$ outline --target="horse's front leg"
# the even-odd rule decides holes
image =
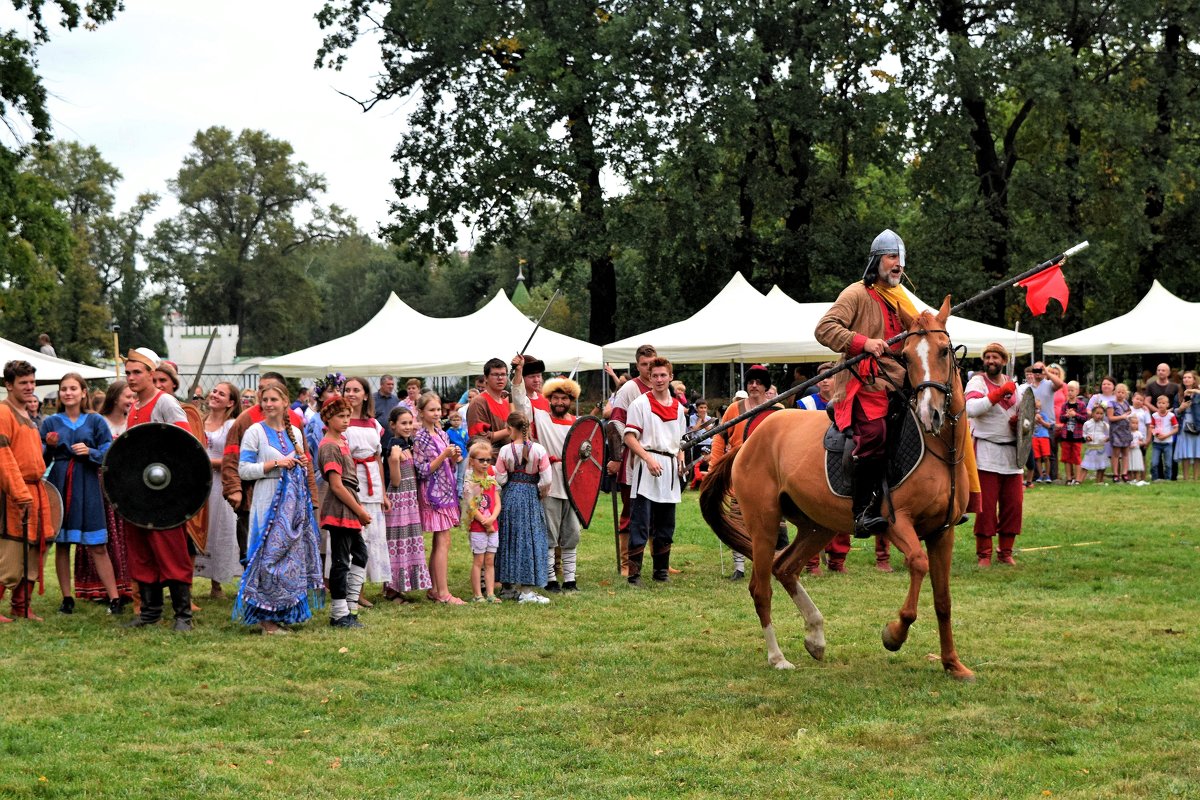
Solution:
[[[907,639],[909,629],[917,617],[917,606],[922,583],[929,570],[929,560],[917,537],[911,522],[904,514],[897,514],[895,523],[890,526],[888,532],[888,539],[903,553],[910,577],[909,589],[897,620],[885,624],[881,634],[884,647],[890,651],[898,651]]]
[[[954,642],[951,623],[951,598],[949,585],[950,571],[954,540],[954,529],[950,528],[936,541],[929,545],[930,578],[934,595],[934,603],[938,624],[942,666],[948,675],[958,680],[973,681],[975,677],[973,672],[959,661]]]

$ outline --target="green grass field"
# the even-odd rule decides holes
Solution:
[[[393,798],[828,797],[833,798],[1200,797],[1200,535],[1196,523],[1200,485],[1038,487],[1028,494],[1022,547],[1055,547],[1018,553],[1019,567],[978,570],[969,531],[958,536],[953,580],[958,651],[979,680],[963,685],[942,675],[928,583],[909,642],[895,655],[882,649],[878,632],[902,602],[908,574],[877,574],[866,542],[856,541],[847,575],[807,577],[804,583],[827,619],[828,659],[816,663],[803,651],[803,623],[783,592],[775,592],[775,626],[795,672],[770,670],[746,585],[722,579],[718,543],[701,520],[692,493],[681,507],[674,563],[684,571],[669,586],[631,591],[615,579],[611,521],[602,508],[581,549],[580,593],[543,606],[379,606],[362,614],[366,631],[330,630],[325,612],[293,637],[261,637],[229,621],[231,602],[203,600],[194,634],[124,630],[97,605],[59,616],[54,587],[34,602],[45,623],[0,627],[0,798]],[[452,551],[452,587],[467,594],[465,536]]]

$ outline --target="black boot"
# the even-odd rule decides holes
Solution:
[[[627,556],[628,574],[627,581],[630,586],[641,587],[642,583],[640,577],[644,553],[644,547],[635,549],[630,547]]]
[[[865,538],[886,532],[889,522],[881,516],[882,484],[886,462],[883,458],[861,459],[855,458],[853,498],[854,534],[855,538]]]
[[[191,597],[191,584],[177,581],[169,583],[169,587],[174,615],[174,630],[178,632],[188,632],[193,630],[193,617]]]
[[[138,589],[141,605],[139,615],[129,622],[126,627],[134,628],[157,624],[162,618],[164,597],[162,584],[152,584],[138,583]]]
[[[653,570],[652,576],[654,581],[662,583],[668,582],[670,579],[669,575],[670,547],[668,546],[663,550],[654,552],[652,556]]]

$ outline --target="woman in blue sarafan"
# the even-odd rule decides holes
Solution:
[[[324,595],[317,525],[306,480],[308,459],[305,455],[302,432],[288,423],[287,412],[289,397],[282,387],[273,385],[263,389],[260,398],[265,420],[248,429],[241,442],[239,470],[240,479],[253,482],[247,561],[233,612],[233,619],[260,626],[264,634],[288,633],[283,626],[301,623],[311,618],[313,609],[323,606]]]
[[[63,599],[59,611],[65,614],[73,613],[75,605],[71,582],[70,545],[88,548],[108,598],[109,613],[118,614],[122,611],[112,564],[107,552],[108,530],[99,473],[105,454],[113,441],[110,429],[102,416],[88,411],[89,393],[86,381],[75,372],[62,376],[59,386],[59,412],[44,419],[40,427],[45,459],[50,466],[48,478],[62,497],[64,510],[62,526],[55,538],[55,564]]]

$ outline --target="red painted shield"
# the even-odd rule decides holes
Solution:
[[[584,528],[589,527],[596,506],[604,472],[604,459],[605,447],[603,422],[597,417],[589,415],[577,418],[567,433],[563,448],[562,463],[564,484],[572,507]]]

